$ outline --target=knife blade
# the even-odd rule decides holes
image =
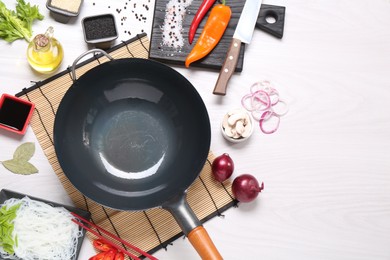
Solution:
[[[258,17],[262,0],[246,0],[246,1],[239,19],[237,26],[233,35],[233,38],[228,50],[225,60],[223,64],[213,92],[213,94],[220,95],[226,95],[226,90],[228,82],[232,75],[236,67],[237,62],[240,51],[241,45],[243,43],[249,44],[251,41],[256,22]]]

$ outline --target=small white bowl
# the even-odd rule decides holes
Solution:
[[[252,118],[251,116],[246,110],[242,109],[233,109],[224,115],[224,117],[221,123],[221,131],[224,138],[230,142],[235,143],[239,143],[245,141],[250,138],[253,132],[254,127]],[[240,136],[242,137],[235,138],[228,135],[225,130],[224,123],[225,117],[230,115],[228,114],[231,114],[235,112],[233,111],[246,114],[249,121],[250,127],[249,132],[245,137]]]

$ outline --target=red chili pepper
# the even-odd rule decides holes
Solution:
[[[189,30],[189,43],[192,44],[196,31],[200,23],[203,19],[206,14],[211,7],[212,7],[216,0],[203,0],[203,1],[194,17]]]
[[[115,248],[112,246],[106,241],[102,239],[97,239],[93,241],[93,247],[100,251],[106,252],[113,249]]]
[[[115,256],[114,260],[124,260],[124,254],[121,252],[117,252]]]
[[[186,58],[185,62],[185,66],[188,67],[191,63],[200,59],[208,55],[214,48],[218,44],[224,33],[227,27],[231,17],[231,11],[230,7],[225,5],[225,0],[223,0],[221,4],[214,6],[210,13],[209,17],[201,34],[195,45],[189,54]]]
[[[96,254],[97,255],[91,257],[91,258],[88,259],[91,260],[103,260],[106,253],[107,252],[103,252]]]
[[[107,252],[106,251],[103,259],[104,260],[114,260],[115,258],[115,256],[117,252],[117,250],[111,250]]]

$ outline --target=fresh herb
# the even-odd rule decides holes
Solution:
[[[28,162],[34,154],[35,150],[35,144],[31,142],[27,142],[19,146],[15,151],[13,155],[13,159],[7,160],[2,162],[3,166],[13,173],[26,175],[36,173],[38,172],[38,169],[32,164]]]
[[[0,0],[0,37],[8,42],[12,42],[18,39],[24,39],[29,42],[32,35],[32,24],[35,19],[41,20],[45,17],[39,13],[38,5],[31,6],[30,3],[27,3],[23,0],[17,0],[16,12],[7,8],[4,3]]]
[[[14,220],[16,216],[16,212],[19,208],[21,204],[16,204],[16,205],[9,207],[9,208],[5,205],[1,207],[0,212],[0,245],[3,249],[6,252],[11,255],[14,254],[14,248],[16,237],[14,241],[14,239],[12,234],[14,229],[14,227],[13,220]]]

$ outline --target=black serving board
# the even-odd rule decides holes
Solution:
[[[202,2],[202,0],[192,0],[191,5],[187,7],[186,13],[183,19],[183,28],[182,33],[184,40],[184,45],[180,49],[163,45],[162,44],[162,26],[164,22],[166,7],[169,0],[156,0],[155,5],[150,48],[149,58],[165,63],[180,65],[184,65],[184,61],[196,42],[203,29],[210,12],[205,16],[198,28],[193,42],[190,46],[188,42],[188,31],[195,14]],[[237,24],[245,2],[245,0],[227,0],[226,3],[232,9],[232,16],[228,26],[221,40],[211,53],[203,59],[193,63],[189,66],[220,70],[224,61]],[[236,70],[238,72],[242,71],[243,67],[245,44],[242,44],[239,58],[237,63]],[[214,5],[218,4],[220,2],[216,1]]]
[[[81,216],[86,219],[90,219],[92,215],[88,212],[84,210],[76,208],[77,207],[68,206],[61,204],[42,199],[23,194],[9,190],[3,188],[0,192],[0,204],[2,204],[7,200],[12,198],[21,199],[27,196],[28,198],[45,203],[54,207],[63,207],[69,211],[75,213],[80,216]],[[82,232],[82,236],[78,238],[78,241],[76,254],[72,260],[77,260],[85,235],[85,231],[83,228]]]

